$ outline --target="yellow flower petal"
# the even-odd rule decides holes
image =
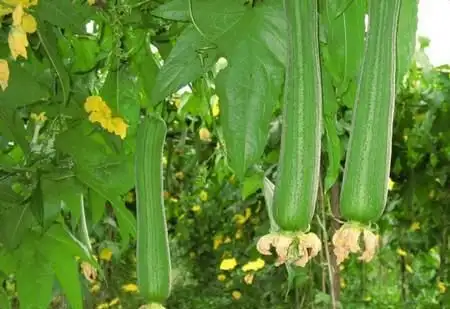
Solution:
[[[115,298],[109,302],[109,306],[113,306],[119,303],[120,302],[119,298]]]
[[[406,271],[410,273],[413,273],[413,270],[411,266],[407,264],[405,266]]]
[[[194,212],[200,212],[201,211],[201,207],[199,205],[196,205],[192,206],[191,210]]]
[[[243,234],[242,230],[240,229],[239,228],[236,232],[235,237],[235,239],[241,239]]]
[[[259,258],[254,261],[251,261],[245,264],[242,268],[242,269],[244,272],[253,271],[257,271],[261,269],[265,266],[265,262],[263,259]]]
[[[228,258],[230,259],[225,259],[221,261],[220,268],[222,270],[232,270],[237,266],[237,262],[235,258]]]
[[[206,191],[202,190],[199,195],[201,201],[207,201],[208,199],[208,193]]]
[[[445,284],[443,283],[444,282],[438,281],[437,286],[440,293],[443,294],[446,292],[447,288]]]
[[[88,0],[88,4],[92,6],[93,5],[96,3],[96,0]]]
[[[122,285],[122,290],[126,292],[134,293],[138,292],[138,288],[136,284],[130,283],[128,284]]]
[[[212,98],[213,103],[212,104],[212,113],[213,117],[217,117],[220,113],[219,103],[219,99],[217,95],[214,95]]]
[[[100,288],[101,288],[99,283],[95,283],[90,289],[90,292],[94,294],[98,292],[99,290],[100,292]]]
[[[23,30],[27,33],[34,33],[37,29],[37,23],[35,19],[32,15],[26,14],[25,14],[22,19],[22,21],[21,25]]]
[[[388,183],[388,190],[390,191],[394,188],[395,182],[391,180],[393,179],[389,178]]]
[[[27,59],[27,49],[26,49],[29,45],[29,44],[26,33],[25,32],[21,27],[13,27],[10,31],[8,37],[8,42],[10,51],[12,56],[14,60],[16,60],[18,56],[22,56],[23,58]]]
[[[238,300],[242,297],[242,296],[241,292],[237,291],[233,291],[232,294],[233,299]]]
[[[97,276],[97,272],[95,268],[93,266],[86,262],[82,262],[81,265],[82,272],[84,276],[88,281],[92,283],[96,280]]]
[[[3,59],[0,59],[0,86],[3,91],[5,91],[8,86],[9,76],[10,75],[9,66],[7,61]]]
[[[223,235],[217,235],[214,237],[213,246],[214,250],[217,250],[222,243],[223,243]]]
[[[420,228],[420,222],[413,222],[410,227],[410,229],[411,231],[415,231],[420,230],[421,226]]]
[[[113,132],[117,135],[121,137],[121,139],[125,139],[127,132],[128,124],[126,124],[122,118],[118,117],[115,117],[111,119],[111,123],[113,128]]]
[[[111,116],[111,111],[107,105],[100,96],[90,96],[88,97],[87,97],[85,102],[84,104],[84,108],[86,112],[102,112]]]
[[[100,252],[99,256],[100,260],[109,261],[111,260],[113,254],[111,249],[106,247],[100,251]]]
[[[254,274],[252,273],[248,273],[250,274],[246,274],[244,278],[244,282],[248,285],[251,285],[252,284],[254,279]]]
[[[13,20],[13,24],[11,24],[15,27],[17,27],[21,25],[24,12],[22,3],[18,3],[13,12],[12,16]]]
[[[407,256],[407,252],[404,250],[400,248],[399,247],[396,251],[399,256]]]
[[[219,274],[217,277],[218,280],[220,281],[224,281],[226,279],[226,275],[224,274]]]

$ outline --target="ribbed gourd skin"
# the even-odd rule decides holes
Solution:
[[[171,268],[167,229],[164,209],[162,160],[164,143],[167,130],[165,122],[160,118],[151,116],[144,119],[139,125],[137,132],[135,166],[136,188],[137,218],[137,278],[140,294],[149,303],[162,303],[170,296],[170,274]]]
[[[392,135],[395,98],[396,64],[396,36],[401,0],[369,0],[369,24],[365,47],[365,53],[360,73],[357,93],[353,111],[352,128],[346,157],[346,161],[340,199],[340,208],[341,214],[346,220],[356,221],[367,224],[376,221],[382,214],[387,203],[388,183],[391,159]]]
[[[322,115],[321,111],[322,101],[318,33],[318,13],[316,0],[285,0],[284,5],[288,25],[287,42],[288,54],[283,104],[283,120],[280,157],[274,197],[274,219],[281,229],[287,231],[305,231],[308,227],[315,210],[318,188],[320,160]]]

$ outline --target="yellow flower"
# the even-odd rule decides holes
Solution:
[[[413,273],[413,270],[411,266],[407,264],[405,266],[406,271],[410,273]]]
[[[217,277],[218,280],[220,281],[224,281],[226,279],[226,275],[224,274],[219,274]]]
[[[120,117],[113,117],[106,128],[109,132],[113,133],[121,137],[121,139],[125,139],[127,132],[128,127],[129,125],[125,123],[123,119]]]
[[[400,248],[399,247],[396,251],[399,256],[407,256],[407,252]]]
[[[219,99],[217,95],[214,95],[212,98],[213,101],[212,106],[212,113],[213,117],[217,117],[220,113],[219,103]]]
[[[214,238],[213,246],[214,250],[217,250],[219,246],[223,243],[223,235],[216,235]]]
[[[35,19],[32,15],[29,14],[25,14],[22,19],[21,28],[27,33],[32,33],[36,32],[37,28],[37,23]]]
[[[237,262],[235,258],[228,258],[230,259],[225,259],[221,261],[220,268],[222,270],[232,270],[237,266]]]
[[[415,231],[420,230],[421,226],[420,228],[420,222],[413,222],[410,227],[410,229],[411,231]]]
[[[176,173],[175,176],[177,179],[183,180],[184,178],[184,173],[181,171],[180,171]]]
[[[393,188],[395,184],[395,182],[393,182],[391,178],[389,178],[388,183],[388,189],[390,192]]]
[[[265,262],[263,259],[259,258],[254,261],[251,261],[246,264],[242,267],[242,269],[244,272],[253,271],[257,271],[261,269],[265,266]]]
[[[104,100],[99,96],[90,96],[88,97],[87,97],[85,102],[84,104],[84,108],[86,112],[100,112],[106,114],[109,118],[111,115],[111,111]]]
[[[138,292],[138,288],[136,284],[130,283],[128,284],[122,285],[122,290],[126,292],[134,293]]]
[[[88,0],[88,4],[92,6],[93,5],[95,4],[96,0]]]
[[[9,76],[10,75],[9,66],[7,61],[3,59],[0,59],[0,86],[3,91],[5,91],[8,86]]]
[[[236,231],[235,238],[236,239],[241,239],[242,237],[243,232],[241,231],[243,230],[239,229]]]
[[[23,58],[27,59],[27,49],[26,49],[29,45],[29,44],[26,33],[21,27],[13,27],[10,31],[8,37],[8,42],[11,54],[14,60],[16,60],[18,56],[22,56]]]
[[[445,284],[443,283],[444,282],[438,281],[437,286],[439,290],[439,293],[444,294],[446,292],[447,288]]]
[[[90,289],[90,292],[94,294],[98,292],[100,289],[100,285],[99,283],[95,283]]]
[[[194,212],[200,212],[201,211],[201,207],[199,205],[196,205],[192,206],[191,210]]]
[[[99,304],[96,308],[97,309],[107,309],[109,307],[108,303],[103,303]]]
[[[1,1],[0,2],[0,16],[3,16],[12,13],[15,7],[20,4],[25,8],[27,8],[31,6],[37,5],[38,1],[36,0],[3,0]],[[4,4],[6,5],[1,5]]]
[[[240,292],[236,290],[237,291],[233,291],[232,294],[233,299],[238,300],[242,297],[242,296],[241,292]]]
[[[208,193],[206,191],[202,190],[199,195],[201,201],[207,201],[208,199]]]
[[[244,282],[248,285],[251,285],[252,284],[254,279],[254,274],[252,273],[248,273],[250,274],[246,274],[244,278]]]
[[[237,214],[234,217],[235,222],[239,225],[241,225],[245,224],[250,217],[251,215],[251,210],[250,208],[246,208],[245,211],[245,215]]]
[[[199,131],[199,136],[201,140],[207,142],[211,141],[211,135],[210,131],[206,128],[201,128]]]
[[[119,298],[114,298],[114,299],[110,301],[109,306],[113,306],[119,303],[120,302]]]
[[[110,248],[105,247],[100,251],[99,258],[102,260],[106,261],[110,261],[112,257],[112,252]]]
[[[97,272],[95,268],[93,266],[86,262],[82,262],[81,265],[81,269],[84,276],[88,281],[92,283],[95,282],[95,281],[97,277]]]

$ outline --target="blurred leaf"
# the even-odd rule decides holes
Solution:
[[[13,190],[12,187],[13,182],[10,178],[6,177],[2,178],[0,178],[0,205],[10,204],[11,205],[16,205],[20,203],[24,200],[24,198]]]
[[[267,211],[270,223],[270,232],[275,232],[279,230],[279,227],[275,221],[273,215],[273,198],[275,186],[267,177],[264,177],[263,192]]]
[[[0,308],[9,309],[11,309],[11,304],[8,297],[6,293],[3,289],[0,289]]]
[[[152,93],[152,102],[158,102],[187,84],[200,77],[204,72],[208,71],[217,59],[217,52],[214,46],[203,38],[193,26],[189,26],[179,36],[175,45],[168,57],[165,61],[157,77]],[[203,66],[200,55],[202,55],[206,58]]]
[[[27,140],[27,134],[25,130],[25,126],[24,121],[20,118],[18,113],[14,109],[7,106],[2,106],[0,110],[0,133],[2,136],[7,138],[11,141],[19,145],[25,154],[29,153],[30,149],[29,143]]]
[[[106,199],[104,198],[94,190],[93,189],[89,189],[88,198],[88,204],[89,208],[91,211],[92,220],[92,224],[97,224],[101,219],[105,213],[106,203]]]
[[[125,207],[125,203],[121,199],[119,193],[110,189],[103,180],[97,179],[93,176],[91,172],[83,169],[78,168],[76,171],[76,175],[79,180],[95,191],[105,199],[109,201],[112,206],[119,225],[120,231],[122,237],[122,241],[125,245],[129,240],[129,236],[136,237],[136,220],[131,212]]]
[[[41,85],[38,81],[24,66],[17,62],[9,62],[10,75],[8,87],[5,91],[0,91],[0,101],[4,107],[16,108],[31,104],[43,99],[47,99],[49,96],[49,91]]]
[[[39,1],[36,8],[36,12],[40,19],[47,21],[51,24],[77,33],[86,33],[85,25],[89,18],[94,17],[95,11],[88,5],[84,3],[76,2],[69,0],[48,0],[44,1]]]
[[[20,266],[16,274],[17,288],[18,297],[20,302],[20,308],[24,309],[47,308],[52,298],[52,290],[54,279],[54,273],[49,263],[42,255],[35,251],[27,251],[22,248],[21,253]]]
[[[416,43],[416,34],[418,23],[418,0],[402,0],[397,33],[397,84],[402,81],[403,77],[410,67],[412,63],[412,59],[415,51]]]
[[[189,21],[190,19],[188,11],[189,9],[189,5],[188,1],[180,0],[175,0],[163,4],[159,6],[159,7],[152,11],[152,14],[159,17],[171,20],[184,21]]]
[[[92,39],[86,38],[80,38],[72,37],[71,42],[74,52],[74,57],[71,69],[72,73],[80,73],[87,72],[93,69],[97,63],[97,56],[99,52],[99,46],[97,41]]]
[[[258,172],[246,178],[245,178],[242,184],[241,192],[243,200],[247,198],[251,195],[255,193],[255,192],[263,187],[263,183],[264,173],[260,172],[258,174]]]
[[[15,256],[10,251],[5,248],[0,248],[0,271],[6,274],[11,274],[15,272],[17,268],[17,260]]]
[[[23,237],[31,226],[33,221],[32,215],[29,204],[21,205],[19,204],[9,208],[8,209],[0,208],[0,222],[2,222],[0,225],[0,243],[3,243],[7,248],[13,249],[17,247],[21,242]]]
[[[39,20],[38,21],[39,26],[37,32],[42,45],[57,75],[60,84],[63,97],[63,102],[66,103],[69,97],[70,87],[70,78],[67,72],[62,59],[58,52],[57,45],[57,39],[54,33],[52,28],[46,23]]]

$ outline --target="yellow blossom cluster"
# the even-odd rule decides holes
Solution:
[[[26,34],[34,33],[37,28],[37,23],[33,16],[23,10],[32,6],[37,5],[38,1],[36,0],[3,0],[0,4],[0,17],[12,13],[13,22],[8,37],[8,42],[12,58],[16,60],[19,55],[27,59],[27,47],[30,45]],[[0,59],[0,87],[4,92],[8,86],[9,76],[10,74],[8,62],[4,59]]]
[[[86,112],[90,113],[88,120],[93,123],[97,122],[105,129],[109,132],[115,134],[119,136],[123,139],[126,137],[128,126],[121,117],[112,117],[112,111],[103,99],[99,96],[91,96],[86,99],[84,104],[84,108]]]

